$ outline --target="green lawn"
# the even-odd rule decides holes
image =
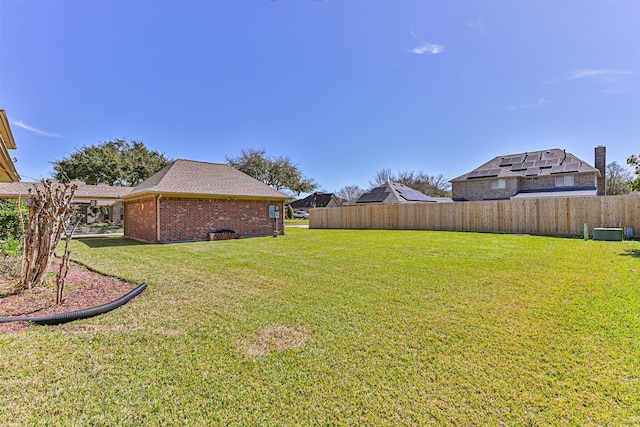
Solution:
[[[286,236],[170,245],[145,245],[122,239],[74,240],[73,256],[104,272],[150,285],[143,297],[106,315],[57,327],[33,327],[18,334],[0,334],[0,425],[426,425],[637,425],[640,421],[640,243],[601,242],[530,236],[414,231],[315,230],[288,228]]]

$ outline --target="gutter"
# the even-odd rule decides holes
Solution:
[[[157,198],[156,215],[156,229],[157,233],[156,240],[158,242],[160,242],[161,233],[160,232],[160,202],[163,196],[162,194],[159,194]]]

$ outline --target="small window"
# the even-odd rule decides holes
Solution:
[[[574,175],[567,175],[563,176],[559,176],[555,178],[555,186],[558,187],[567,187],[574,186]]]
[[[504,179],[496,179],[498,180],[493,180],[491,183],[491,189],[494,190],[505,189],[506,187],[506,180]]]

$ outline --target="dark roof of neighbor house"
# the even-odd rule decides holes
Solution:
[[[71,181],[78,187],[74,194],[74,199],[120,199],[125,195],[132,191],[132,187],[112,186],[106,184],[90,185],[78,180]],[[0,182],[0,198],[16,198],[20,196],[27,198],[29,197],[29,189],[34,185],[36,185],[40,182],[15,182],[11,183],[5,182]],[[51,179],[55,184],[57,180]]]
[[[387,182],[387,183],[373,189],[368,192],[361,195],[355,202],[356,204],[371,203],[387,203],[410,202],[438,202],[434,198],[426,195],[403,184],[395,182]]]
[[[180,195],[195,196],[217,196],[237,198],[285,200],[291,197],[268,186],[260,181],[228,165],[180,159],[179,158],[134,188],[124,198],[129,199],[148,194]]]
[[[332,198],[335,199],[336,204],[339,204],[333,193],[328,193],[316,192],[304,198],[296,200],[290,203],[290,206],[295,209],[296,208],[308,208],[325,207],[331,202]]]
[[[562,149],[555,148],[553,149],[498,156],[470,172],[453,179],[449,182],[458,182],[468,180],[487,178],[529,177],[573,173],[594,173],[600,177],[600,171],[572,154]]]

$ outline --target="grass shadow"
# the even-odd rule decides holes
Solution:
[[[629,249],[627,250],[620,254],[622,256],[629,256],[637,258],[640,258],[640,249]]]
[[[152,244],[138,241],[133,239],[127,238],[121,236],[113,237],[102,237],[98,236],[94,237],[81,237],[75,236],[74,240],[82,243],[91,248],[119,247],[132,246],[139,246],[148,245]]]

